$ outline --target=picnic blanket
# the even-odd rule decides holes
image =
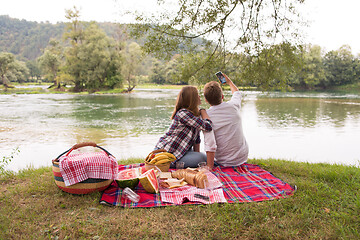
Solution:
[[[59,158],[59,168],[64,181],[65,186],[69,186],[83,181],[90,178],[99,179],[115,179],[117,175],[118,171],[118,165],[116,159],[111,155],[108,156],[105,152],[91,152],[87,153],[83,153],[67,155],[63,156]]]
[[[212,172],[219,180],[223,186],[219,188],[211,191],[210,195],[206,195],[201,191],[207,191],[200,189],[197,197],[179,197],[180,201],[171,203],[169,202],[162,201],[163,194],[161,192],[157,194],[152,194],[148,193],[142,188],[141,184],[134,190],[140,197],[140,201],[136,203],[122,197],[122,189],[118,188],[114,181],[102,194],[100,199],[100,203],[109,205],[134,208],[137,207],[155,207],[182,204],[203,204],[204,202],[202,196],[209,196],[210,201],[212,199],[211,194],[218,194],[221,190],[228,203],[254,202],[284,198],[292,195],[295,191],[294,187],[277,178],[267,171],[256,165],[246,163],[238,167],[215,167]],[[119,170],[135,167],[134,165],[119,165]],[[174,199],[178,197],[172,195],[170,198]],[[213,192],[217,189],[217,193]],[[207,199],[205,203],[208,203]]]

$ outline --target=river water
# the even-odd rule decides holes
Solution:
[[[0,95],[0,158],[14,156],[8,167],[11,171],[29,167],[50,166],[53,159],[76,143],[87,141],[92,141],[105,148],[119,160],[135,157],[145,158],[147,154],[151,151],[159,138],[167,129],[170,124],[170,116],[179,90],[153,90],[139,89],[135,92],[130,94],[108,95],[41,94]],[[243,120],[243,127],[250,149],[249,158],[276,158],[313,163],[324,162],[360,166],[360,95],[354,94],[308,93],[266,93],[251,91],[245,91],[241,113]],[[230,92],[226,92],[225,100],[230,99]],[[18,147],[19,153],[11,154]]]

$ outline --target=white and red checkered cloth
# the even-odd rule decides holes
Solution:
[[[112,155],[108,156],[105,152],[91,152],[87,153],[72,154],[68,156],[63,156],[59,158],[59,166],[62,177],[63,177],[65,186],[69,186],[83,181],[90,178],[101,179],[115,179],[118,173],[118,165],[116,159]]]
[[[222,184],[219,180],[214,174],[210,172],[206,172],[207,177],[208,179],[209,185],[206,189],[202,189],[189,185],[184,185],[186,186],[171,189],[163,188],[161,187],[159,191],[161,197],[161,201],[171,203],[178,205],[182,204],[187,201],[196,202],[200,202],[204,204],[207,204],[223,202],[227,202],[222,188]]]

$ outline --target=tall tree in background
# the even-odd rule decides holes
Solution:
[[[308,45],[310,46],[306,46],[302,52],[302,58],[303,62],[301,71],[293,83],[298,85],[303,88],[308,89],[312,89],[317,86],[324,85],[326,80],[326,76],[323,62],[323,58],[320,46],[314,46]]]
[[[185,83],[181,77],[181,71],[183,64],[183,59],[181,55],[179,54],[175,54],[166,65],[165,74],[165,81],[170,84],[181,84]]]
[[[0,85],[4,85],[6,91],[10,86],[9,85],[10,81],[15,81],[22,82],[26,80],[29,73],[28,68],[27,68],[25,63],[21,61],[16,60],[14,55],[11,53],[4,52],[0,52]]]
[[[270,89],[275,90],[279,89],[284,90],[290,89],[291,79],[297,75],[301,68],[301,56],[297,48],[288,43],[283,43],[281,44],[275,45],[263,50],[257,55],[248,58],[248,62],[244,66],[244,75],[253,85],[266,90]]]
[[[354,58],[352,54],[350,46],[344,44],[340,49],[335,51],[331,51],[326,54],[324,58],[324,65],[326,70],[326,74],[327,82],[324,86],[337,86],[341,85],[348,84],[359,81],[360,76],[359,67],[359,60]]]
[[[120,70],[120,55],[115,49],[115,42],[106,35],[98,26],[95,22],[93,22],[84,29],[82,42],[78,48],[78,56],[80,60],[79,66],[81,67],[79,78],[82,79],[86,88],[91,91],[107,87],[113,88],[117,83],[121,81]],[[111,80],[111,84],[107,83]]]
[[[136,82],[135,75],[138,73],[140,65],[144,57],[143,54],[141,47],[136,43],[135,42],[131,42],[131,43],[125,46],[122,51],[123,60],[122,69],[122,74],[124,77],[126,81],[128,86],[127,88],[127,92],[128,92],[132,91],[135,87],[137,83]]]
[[[0,55],[0,84],[4,86],[6,90],[9,86],[9,81],[7,77],[7,75],[11,70],[12,72],[12,64],[15,60],[15,58],[13,54],[4,52],[1,52]]]
[[[74,90],[76,92],[85,90],[92,91],[102,88],[114,88],[117,84],[121,83],[120,64],[121,62],[119,52],[116,48],[115,42],[106,35],[98,26],[95,22],[89,23],[84,23],[79,21],[80,13],[75,7],[73,10],[66,10],[66,18],[70,20],[71,22],[67,24],[67,30],[64,35],[64,38],[70,42],[70,46],[65,51],[65,57],[66,61],[63,72],[71,77],[74,84]]]
[[[162,64],[161,61],[157,60],[156,60],[153,65],[152,72],[149,77],[150,77],[150,81],[157,84],[164,84],[166,79],[165,73],[165,69]]]
[[[74,91],[76,92],[84,90],[85,86],[84,80],[82,78],[81,80],[82,63],[79,55],[79,51],[80,45],[83,39],[83,27],[79,19],[80,18],[80,14],[79,10],[74,7],[74,10],[70,9],[66,10],[66,17],[70,22],[66,23],[66,31],[63,36],[64,40],[68,40],[70,43],[70,47],[66,48],[64,53],[66,61],[64,67],[64,71],[72,77],[72,81],[74,84]]]
[[[62,49],[58,41],[57,41],[53,39],[49,41],[49,45],[45,50],[42,56],[39,57],[38,60],[40,67],[42,71],[50,82],[53,82],[53,85],[48,88],[55,87],[60,90],[61,86],[58,76],[59,70],[62,63]]]
[[[19,61],[15,59],[15,61],[10,65],[12,65],[11,67],[12,71],[9,72],[7,77],[9,81],[16,82],[20,82],[18,83],[25,82],[28,78],[29,74],[29,70],[26,66],[26,63],[22,61]]]
[[[35,79],[38,80],[41,78],[41,72],[38,62],[34,60],[31,60],[26,62],[26,65],[29,70],[29,75],[32,81],[33,80]]]

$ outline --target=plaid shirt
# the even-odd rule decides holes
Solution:
[[[194,116],[192,112],[184,108],[176,113],[171,125],[165,135],[161,137],[155,147],[155,149],[164,149],[169,152],[175,155],[177,160],[181,159],[191,148],[195,144],[200,144],[200,136],[199,134],[200,130],[206,131],[212,131],[211,120],[207,119],[202,120],[201,118]]]

